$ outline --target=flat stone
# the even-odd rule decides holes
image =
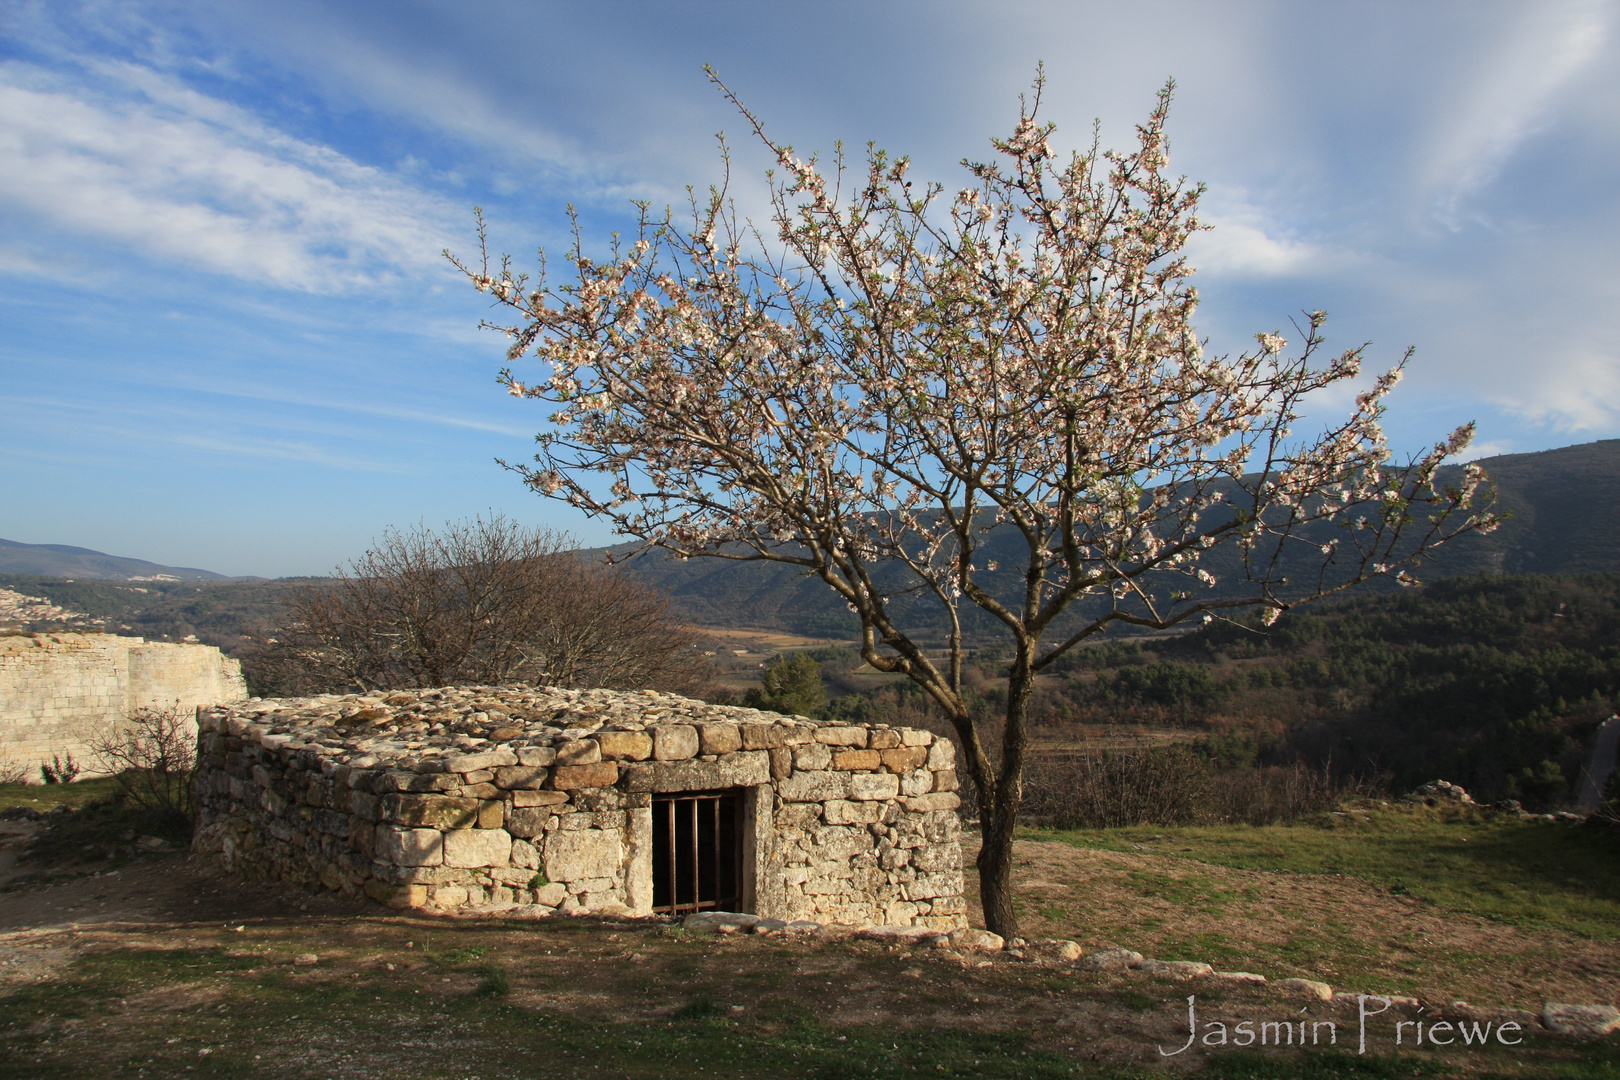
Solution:
[[[1083,951],[1077,942],[1065,939],[1040,939],[1023,945],[1025,953],[1040,959],[1062,962],[1072,962],[1080,959]]]
[[[1331,1001],[1335,995],[1331,985],[1319,981],[1300,978],[1290,978],[1282,980],[1276,984],[1280,988],[1322,1001]]]
[[[951,947],[963,950],[984,951],[999,951],[1005,947],[1005,941],[1001,936],[987,930],[968,927],[954,930],[948,936]]]
[[[858,727],[830,725],[817,728],[813,736],[816,742],[834,746],[843,746],[865,748],[867,741],[867,730]]]
[[[559,805],[568,802],[568,796],[566,792],[551,790],[533,791],[529,790],[516,790],[511,793],[514,807],[525,808]]]
[[[1261,985],[1268,981],[1265,976],[1248,972],[1237,971],[1233,972],[1213,971],[1210,976],[1216,980],[1240,984],[1246,984]]]
[[[761,921],[759,916],[746,913],[711,911],[696,913],[686,916],[682,924],[685,929],[709,932],[724,932],[750,929]]]
[[[1213,967],[1205,962],[1187,961],[1165,961],[1149,958],[1145,958],[1130,966],[1147,974],[1159,975],[1181,980],[1212,975]]]
[[[292,962],[296,966],[313,966],[319,963],[319,958],[317,954],[311,953],[303,953],[295,956]]]
[[[936,929],[911,925],[879,925],[866,928],[858,932],[856,936],[860,939],[890,944],[918,945],[941,935]]]
[[[1545,1004],[1542,1014],[1542,1022],[1550,1030],[1556,1033],[1591,1038],[1604,1036],[1620,1028],[1620,1010],[1604,1005],[1575,1005],[1549,1002]]]
[[[507,748],[491,751],[451,756],[442,759],[445,772],[470,773],[502,766],[516,765],[518,761],[516,754]]]
[[[1101,971],[1121,971],[1144,962],[1142,954],[1131,950],[1116,948],[1112,948],[1088,954],[1081,958],[1077,966],[1084,970]]]

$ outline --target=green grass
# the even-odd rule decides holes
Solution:
[[[1612,831],[1483,815],[1476,812],[1390,806],[1364,815],[1328,816],[1292,826],[1151,827],[1028,833],[1028,838],[1122,852],[1148,852],[1236,869],[1343,875],[1358,878],[1394,893],[1419,898],[1444,909],[1514,925],[1556,928],[1597,941],[1620,941],[1620,839]],[[1193,877],[1180,880],[1144,872],[1139,887],[1148,895],[1220,909],[1241,898],[1235,894],[1200,894]]]
[[[119,791],[118,781],[113,776],[76,781],[70,784],[0,784],[0,811],[19,804],[43,812],[48,811],[60,805],[66,805],[76,809],[90,802],[109,799]]]

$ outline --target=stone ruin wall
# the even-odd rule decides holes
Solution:
[[[374,898],[397,907],[534,916],[594,911],[640,914],[652,912],[653,793],[739,789],[743,797],[743,908],[763,917],[858,925],[911,925],[951,929],[966,925],[953,744],[919,729],[829,724],[647,692],[452,688],[362,696],[257,701],[200,711],[199,816],[194,849],[236,872]]]
[[[146,642],[143,638],[104,634],[58,633],[0,636],[0,770],[22,767],[29,782],[41,782],[39,764],[70,752],[87,776],[96,772],[86,740],[94,734],[107,731],[140,708],[177,708],[188,717],[200,706],[245,699],[247,695],[239,663],[209,645]]]

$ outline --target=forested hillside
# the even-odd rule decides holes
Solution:
[[[1620,703],[1620,573],[1561,577],[1533,575],[1450,579],[1394,594],[1376,594],[1289,612],[1268,629],[1254,621],[1218,622],[1179,638],[1113,642],[1079,650],[1045,675],[1033,710],[1039,742],[1047,747],[1081,745],[1110,729],[1176,730],[1193,739],[1199,752],[1226,765],[1291,763],[1298,760],[1402,790],[1438,777],[1462,784],[1485,799],[1517,798],[1536,806],[1557,805],[1572,794],[1596,727]],[[926,714],[924,701],[904,686],[887,686],[832,701],[830,713],[873,719]],[[1003,690],[997,679],[998,653],[980,652],[965,678],[978,689],[985,724],[993,724]]]

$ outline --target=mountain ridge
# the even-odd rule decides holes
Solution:
[[[150,580],[217,581],[248,580],[197,568],[170,566],[136,558],[116,556],[91,549],[61,544],[28,544],[0,538],[0,573],[35,575],[45,577],[81,577],[111,580]]]

